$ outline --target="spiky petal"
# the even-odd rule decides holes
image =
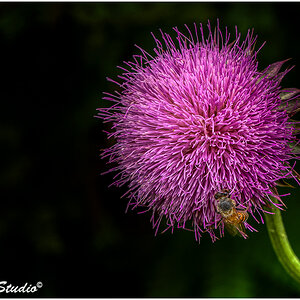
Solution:
[[[113,123],[114,132],[108,136],[116,138],[116,144],[103,152],[103,156],[119,165],[110,171],[118,171],[118,179],[113,183],[118,186],[128,183],[129,206],[134,208],[143,206],[153,211],[152,221],[156,229],[164,216],[169,227],[187,228],[188,220],[193,224],[196,240],[200,238],[202,232],[209,232],[213,240],[217,239],[213,228],[217,227],[222,216],[217,212],[214,196],[218,191],[228,189],[233,192],[232,196],[241,208],[248,208],[248,212],[259,222],[264,205],[271,201],[268,195],[274,195],[276,181],[282,180],[292,174],[288,161],[293,157],[289,144],[295,140],[293,127],[289,125],[289,110],[282,106],[282,99],[291,99],[291,94],[282,94],[280,83],[287,70],[279,73],[280,69],[285,61],[272,64],[262,72],[258,71],[257,53],[254,49],[253,31],[248,31],[245,41],[241,41],[240,35],[237,31],[234,41],[230,43],[230,34],[222,35],[219,26],[212,32],[208,23],[209,34],[206,40],[200,24],[202,40],[198,39],[197,27],[195,25],[195,41],[188,27],[189,36],[185,36],[175,27],[177,43],[173,41],[169,34],[161,33],[163,43],[154,36],[156,43],[154,58],[141,48],[142,54],[134,56],[134,61],[125,63],[128,67],[119,78],[121,91],[103,98],[116,103],[109,109],[99,109],[99,115],[104,121]],[[246,223],[246,227],[251,230],[251,226]]]

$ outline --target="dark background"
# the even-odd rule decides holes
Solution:
[[[216,18],[220,18],[221,25],[233,30],[236,24],[245,37],[246,29],[254,27],[259,37],[257,45],[267,42],[259,55],[259,65],[261,69],[276,61],[292,58],[289,64],[297,65],[282,82],[285,87],[299,87],[300,64],[299,23],[300,3],[149,3],[0,3],[0,70],[1,74],[0,99],[1,202],[0,217],[0,279],[16,285],[41,281],[44,285],[38,292],[29,296],[53,297],[300,297],[300,288],[285,272],[277,260],[270,244],[265,226],[252,223],[260,232],[251,234],[248,240],[228,236],[212,245],[209,237],[204,237],[199,246],[191,232],[177,230],[173,235],[169,232],[154,237],[149,214],[124,213],[128,200],[119,198],[127,188],[109,188],[113,175],[100,176],[108,167],[99,157],[100,150],[112,144],[101,130],[109,130],[109,125],[94,117],[97,107],[109,105],[101,98],[104,91],[111,92],[117,87],[105,80],[106,76],[115,78],[119,72],[115,67],[139,52],[133,45],[137,44],[151,53],[155,45],[150,34],[151,30],[159,37],[159,28],[171,33],[173,25],[183,29],[183,24],[205,23],[210,19],[214,25]],[[285,198],[288,209],[283,215],[289,238],[296,253],[300,254],[299,225],[299,187],[291,191],[293,195]]]

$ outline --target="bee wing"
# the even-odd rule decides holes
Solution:
[[[245,232],[245,227],[243,223],[236,225],[225,223],[225,227],[229,233],[230,234],[233,236],[238,236],[242,237],[246,239],[248,236]]]
[[[233,236],[236,236],[239,232],[236,226],[232,224],[226,223],[225,222],[225,227],[229,234]]]
[[[245,228],[244,223],[241,223],[237,225],[236,224],[236,228],[239,234],[239,236],[244,237],[242,238],[247,239],[248,236],[245,232]]]

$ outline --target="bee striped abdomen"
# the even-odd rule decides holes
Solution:
[[[248,217],[248,213],[245,211],[241,211],[243,212],[237,212],[237,215],[240,221],[240,222],[244,222],[247,221]]]
[[[248,213],[245,211],[235,211],[233,214],[225,219],[224,220],[225,223],[232,224],[239,224],[245,222],[248,218]]]

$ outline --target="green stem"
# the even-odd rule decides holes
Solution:
[[[282,219],[280,210],[274,206],[268,210],[275,214],[269,214],[265,213],[266,224],[267,226],[270,239],[275,252],[280,262],[284,268],[289,274],[295,280],[300,284],[300,262],[297,256],[296,256],[289,243]],[[278,203],[277,199],[272,197],[272,201],[275,203]]]

